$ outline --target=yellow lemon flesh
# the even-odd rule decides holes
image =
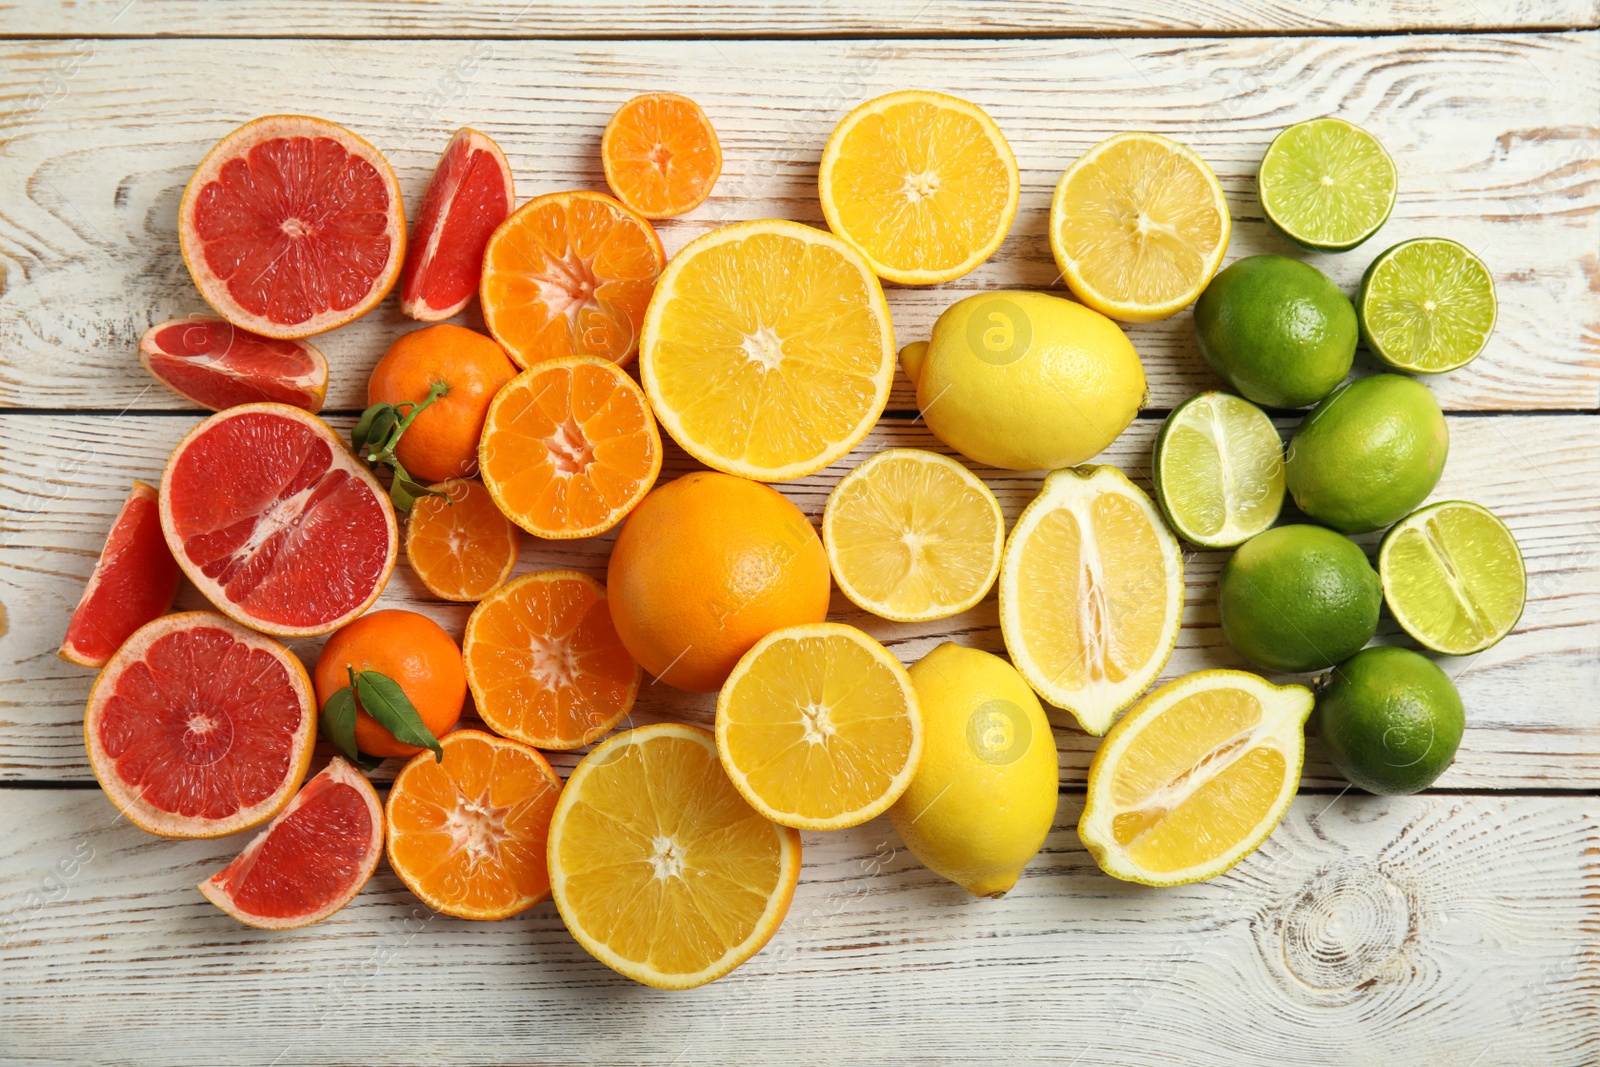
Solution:
[[[675,255],[659,280],[641,328],[640,378],[661,426],[692,456],[716,470],[763,481],[788,480],[816,471],[851,451],[885,409],[894,368],[894,342],[889,310],[879,282],[860,255],[832,234],[790,221],[764,220],[727,225],[697,238]]]
[[[908,345],[900,356],[908,377],[916,386],[918,407],[929,427],[939,439],[976,462],[1013,470],[1047,470],[1083,463],[1104,450],[1131,422],[1146,399],[1146,378],[1136,350],[1116,322],[1068,299],[1023,291],[996,291],[967,297],[948,307],[936,322],[930,343]]]
[[[828,141],[819,169],[819,192],[825,218],[833,232],[859,250],[881,278],[904,284],[934,284],[963,276],[983,262],[1000,246],[1016,213],[1020,185],[1016,160],[1002,132],[980,107],[944,93],[903,90],[861,104],[840,122]]]
[[[998,897],[1012,888],[1024,867],[1041,848],[1054,821],[1058,797],[1058,760],[1050,725],[1034,693],[1011,665],[991,654],[945,642],[909,669],[925,722],[924,756],[910,787],[888,813],[896,829],[914,855],[936,873],[980,897]]]
[[[1104,871],[1118,878],[1153,885],[1175,885],[1203,880],[1223,873],[1259,846],[1281,820],[1298,787],[1304,754],[1303,726],[1314,706],[1313,694],[1302,685],[1274,686],[1256,675],[1234,670],[1206,670],[1180,678],[1152,692],[1111,729],[1092,762],[1078,835]]]

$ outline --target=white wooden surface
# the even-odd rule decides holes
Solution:
[[[1264,0],[711,2],[686,12],[660,2],[315,4],[309,0],[1,2],[0,191],[0,812],[0,1063],[650,1063],[1589,1064],[1600,1062],[1600,372],[1600,11],[1592,0]],[[471,924],[427,913],[385,869],[344,913],[305,931],[271,934],[239,928],[191,888],[235,852],[239,842],[166,843],[127,826],[93,785],[82,754],[81,709],[92,676],[52,655],[127,482],[158,477],[168,450],[198,417],[139,371],[133,345],[150,322],[202,308],[175,249],[176,200],[203,150],[239,121],[267,111],[302,110],[350,123],[390,155],[413,207],[445,137],[466,122],[488,130],[507,148],[523,198],[560,187],[602,188],[597,136],[614,106],[632,92],[669,87],[699,99],[719,129],[727,165],[712,202],[661,230],[669,252],[719,222],[776,214],[816,223],[815,159],[837,116],[861,98],[907,85],[943,88],[982,102],[1008,134],[1022,166],[1023,202],[1010,238],[992,262],[952,286],[889,293],[902,341],[924,334],[943,306],[977,288],[1055,285],[1043,228],[1049,192],[1064,165],[1111,131],[1151,128],[1188,142],[1219,170],[1236,222],[1231,256],[1291,250],[1262,226],[1252,174],[1270,135],[1297,119],[1336,112],[1373,129],[1398,159],[1402,198],[1373,248],[1314,260],[1348,289],[1382,246],[1421,233],[1456,237],[1480,252],[1496,274],[1503,314],[1491,349],[1465,372],[1428,382],[1451,414],[1452,455],[1436,497],[1471,497],[1497,510],[1517,532],[1530,566],[1530,606],[1518,631],[1486,655],[1447,663],[1467,701],[1468,727],[1457,763],[1428,794],[1390,801],[1345,790],[1311,738],[1301,798],[1264,848],[1216,882],[1161,892],[1109,880],[1080,849],[1073,829],[1093,740],[1058,727],[1063,789],[1055,834],[1011,896],[975,902],[919,867],[884,822],[805,840],[806,864],[790,918],[770,947],[729,978],[694,993],[661,994],[617,978],[576,948],[548,903],[503,924]],[[1130,331],[1152,379],[1152,407],[1103,458],[1144,479],[1161,411],[1214,382],[1197,356],[1187,315]],[[332,421],[346,428],[372,362],[406,325],[391,305],[318,341],[333,362]],[[1216,629],[1214,583],[1221,553],[1190,556],[1184,629],[1168,674],[1237,662]],[[946,637],[1000,651],[993,598],[955,621],[904,627],[868,618],[836,596],[834,617],[864,625],[909,662]],[[885,443],[934,448],[902,380],[884,422],[852,458],[784,489],[815,519],[838,473]],[[609,539],[526,546],[519,569],[573,565],[601,574]],[[710,701],[647,686],[635,717],[709,721]],[[402,565],[384,596],[461,629],[466,610],[432,601]],[[1013,519],[1039,477],[984,471]],[[671,448],[665,477],[690,466]],[[1386,618],[1379,640],[1403,640]]]

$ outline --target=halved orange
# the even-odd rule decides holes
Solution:
[[[517,527],[502,513],[483,483],[472,479],[453,478],[431,486],[445,495],[417,497],[407,520],[405,550],[410,566],[431,593],[449,601],[478,602],[505,583],[518,559],[519,539]]]
[[[470,615],[463,640],[463,656],[468,682],[480,718],[498,733],[545,749],[573,749],[592,743],[615,727],[634,705],[643,672],[621,643],[612,622],[604,586],[586,575],[571,570],[549,570],[522,576],[484,600]]]
[[[478,730],[456,730],[440,738],[443,760],[426,751],[413,758],[394,780],[384,814],[389,865],[412,892],[430,908],[455,917],[482,920],[502,919],[530,908],[550,894],[545,847],[561,781],[537,749]]]
[[[608,195],[586,191],[566,191],[535,197],[510,216],[490,237],[485,253],[480,292],[485,325],[519,366],[528,367],[547,360],[574,355],[593,355],[615,363],[625,363],[636,353],[643,316],[667,258],[650,221]]]
[[[602,533],[619,523],[650,489],[659,473],[662,457],[660,437],[648,401],[638,384],[615,365],[593,357],[567,357],[533,366],[502,388],[489,407],[479,447],[479,469],[485,485],[504,514],[530,533],[552,539],[580,538]]]
[[[702,203],[709,195],[721,171],[722,155],[717,136],[705,112],[690,98],[674,93],[659,92],[638,95],[621,105],[604,130],[601,147],[602,160],[608,183],[620,202],[650,219],[682,215]]]

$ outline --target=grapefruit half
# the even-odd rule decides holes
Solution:
[[[266,822],[287,804],[308,770],[317,728],[313,686],[302,664],[288,649],[215,613],[202,611],[164,615],[137,630],[108,662],[92,687],[84,719],[89,764],[106,794],[131,822],[151,833],[167,837],[206,838],[227,835]]]
[[[457,130],[442,155],[426,191],[408,248],[401,280],[401,311],[422,322],[439,322],[460,312],[478,292],[486,246],[493,231],[510,215],[516,204],[512,171],[500,147],[486,135],[469,127]]]
[[[230,408],[205,419],[180,442],[169,459],[160,490],[161,522],[168,546],[186,575],[219,610],[247,626],[284,637],[330,633],[363,612],[376,600],[392,572],[397,552],[397,526],[392,504],[373,474],[320,418],[285,404],[263,403]]]
[[[162,534],[157,489],[137,480],[113,523],[100,557],[74,611],[58,654],[64,659],[85,667],[102,668],[127,638],[140,627],[163,614],[170,607],[181,575]]]
[[[383,847],[383,817],[378,795],[369,781],[346,761],[336,756],[322,772],[310,779],[282,812],[228,865],[198,886],[203,896],[242,923],[268,929],[283,929],[309,925],[333,914],[350,902],[371,879]]]
[[[228,322],[268,337],[301,338],[332,329],[361,316],[384,298],[397,280],[405,254],[405,224],[399,184],[390,165],[375,147],[349,130],[323,119],[298,115],[270,115],[251,121],[224,137],[203,160],[186,187],[178,212],[181,254],[202,296]]]
[[[235,326],[219,317],[196,316],[162,322],[148,329],[140,340],[140,361],[148,372],[176,394],[213,411],[253,402],[280,402],[314,413],[321,409],[328,382],[328,363],[320,351],[306,341],[266,337]]]

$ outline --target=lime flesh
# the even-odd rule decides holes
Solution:
[[[1342,251],[1355,247],[1376,232],[1387,220],[1395,202],[1397,183],[1395,164],[1370,133],[1342,119],[1327,117],[1295,124],[1278,135],[1267,150],[1258,172],[1258,190],[1262,209],[1271,223],[1297,244],[1321,251]]]
[[[1163,425],[1155,449],[1155,482],[1158,502],[1172,527],[1189,542],[1202,547],[1221,548],[1236,546],[1272,526],[1280,512],[1285,490],[1282,441],[1269,418],[1252,403],[1226,393],[1208,392],[1189,399],[1170,414]]]
[[[1462,245],[1443,238],[1421,238],[1401,243],[1382,253],[1365,272],[1358,297],[1358,317],[1363,339],[1372,353],[1389,366],[1416,373],[1439,373],[1458,369],[1474,359],[1485,347],[1496,322],[1497,304],[1493,279],[1484,263]]]
[[[1525,566],[1514,535],[1495,515],[1475,503],[1448,501],[1422,508],[1397,524],[1386,536],[1379,551],[1379,572],[1389,609],[1406,632],[1431,651],[1463,656],[1489,648],[1510,632],[1522,615],[1526,592]]]

